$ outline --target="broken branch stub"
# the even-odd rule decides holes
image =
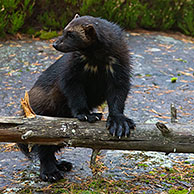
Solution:
[[[171,123],[177,123],[178,122],[177,115],[177,110],[174,104],[172,103],[170,108],[171,112]]]

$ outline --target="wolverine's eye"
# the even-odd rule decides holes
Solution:
[[[66,33],[67,37],[74,39],[73,38],[75,37],[73,33],[69,31],[67,31],[67,35]]]

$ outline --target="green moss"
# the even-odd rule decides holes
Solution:
[[[58,34],[56,31],[48,31],[50,32],[44,31],[40,31],[40,36],[39,34],[40,39],[47,40],[55,37],[59,35]]]
[[[187,60],[181,59],[183,58],[178,58],[177,60],[182,62],[187,63]]]
[[[142,164],[138,164],[138,166],[148,167],[148,165],[143,163]]]
[[[57,194],[64,194],[69,192],[65,189],[63,188],[58,188],[56,189],[55,189],[54,193]]]
[[[189,193],[190,194],[194,194],[194,189],[193,191],[189,191],[185,189],[179,190],[181,189],[170,189],[168,192],[168,194],[185,194]]]
[[[153,171],[151,171],[148,173],[154,175],[156,173]]]
[[[172,83],[175,83],[176,82],[178,78],[176,77],[172,77],[171,80]]]

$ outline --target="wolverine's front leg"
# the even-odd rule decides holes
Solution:
[[[107,95],[107,99],[109,110],[109,114],[107,120],[107,128],[108,128],[111,135],[116,136],[120,138],[123,136],[127,137],[130,135],[130,131],[134,129],[135,129],[135,124],[132,119],[127,118],[123,113],[124,112],[124,108],[125,102],[129,89],[129,87],[127,79],[121,82],[116,76],[114,77],[112,77],[109,81],[109,87]]]

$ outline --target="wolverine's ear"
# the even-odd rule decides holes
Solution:
[[[80,17],[78,14],[75,14],[74,18],[72,19],[76,19]]]
[[[95,39],[96,37],[96,31],[93,25],[91,24],[86,25],[88,26],[84,26],[85,34],[88,39]]]

